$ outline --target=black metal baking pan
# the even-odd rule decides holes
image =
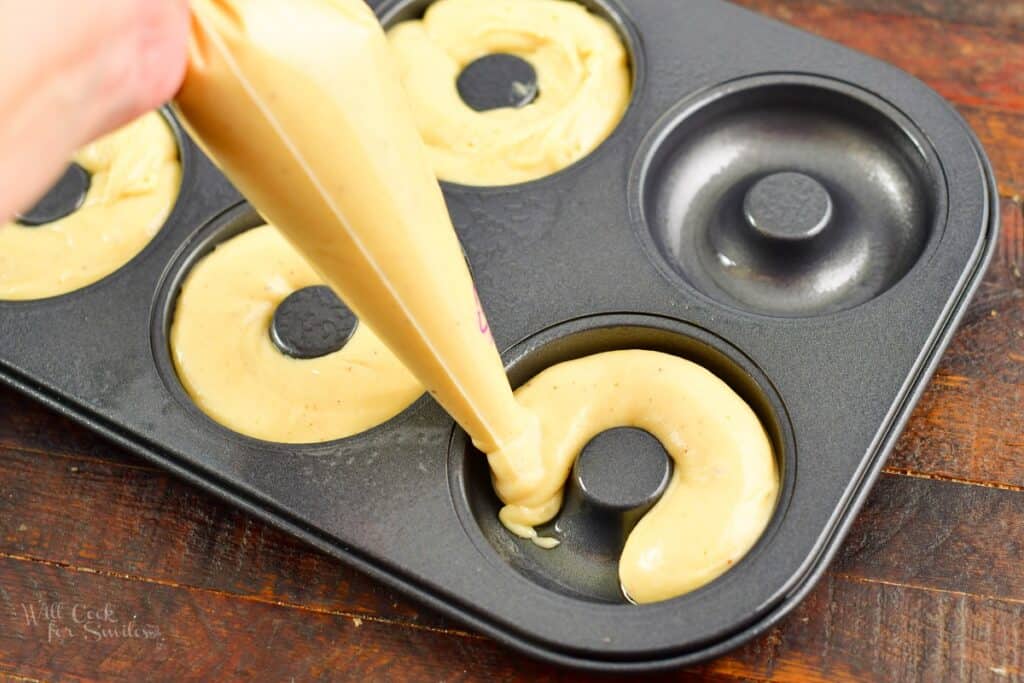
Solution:
[[[602,671],[643,671],[691,663],[716,656],[766,630],[808,593],[837,549],[952,334],[992,254],[998,223],[995,185],[985,154],[960,116],[932,90],[895,68],[717,0],[590,0],[585,3],[614,22],[630,48],[635,84],[632,104],[614,134],[587,158],[549,177],[516,186],[481,188],[444,184],[444,193],[514,383],[555,362],[608,349],[650,347],[697,360],[718,373],[756,408],[774,441],[784,484],[777,510],[763,537],[740,563],[709,585],[674,600],[639,607],[574,585],[571,566],[513,539],[499,527],[485,465],[447,415],[430,398],[422,398],[394,419],[365,433],[332,443],[288,446],[246,438],[215,424],[190,403],[170,364],[167,331],[178,286],[192,262],[220,241],[260,220],[178,127],[185,177],[177,206],[159,235],[132,263],[97,284],[64,296],[32,302],[0,302],[0,374],[5,382],[200,486],[514,648],[542,659]],[[385,23],[423,11],[425,0],[385,0],[376,7]]]

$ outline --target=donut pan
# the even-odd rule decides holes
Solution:
[[[730,384],[758,411],[774,443],[783,481],[774,519],[750,553],[721,577],[688,595],[657,604],[634,606],[615,594],[615,532],[630,515],[608,515],[578,522],[579,534],[550,552],[513,539],[499,527],[485,462],[436,403],[424,396],[393,420],[360,435],[330,443],[287,446],[242,437],[212,422],[189,401],[171,366],[166,332],[180,280],[194,261],[226,237],[259,223],[259,218],[167,115],[179,136],[185,171],[180,200],[164,228],[136,259],[99,283],[65,296],[31,302],[0,302],[0,373],[4,381],[143,456],[462,622],[534,657],[593,670],[640,671],[692,663],[719,655],[766,630],[806,596],[834,555],[952,334],[991,256],[998,224],[996,192],[989,164],[971,131],[950,106],[917,80],[885,64],[717,0],[588,0],[591,9],[613,20],[630,48],[635,83],[632,103],[615,133],[591,155],[553,176],[513,187],[481,188],[444,184],[445,194],[496,338],[516,384],[554,362],[617,348],[654,348],[702,362]],[[617,462],[600,475],[630,493],[650,468]],[[423,11],[426,1],[386,0],[375,7],[386,24]]]

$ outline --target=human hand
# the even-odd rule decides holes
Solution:
[[[33,204],[61,174],[76,149],[169,100],[178,89],[185,73],[189,24],[188,0],[0,0],[0,224]]]

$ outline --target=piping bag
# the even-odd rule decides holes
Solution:
[[[428,156],[415,124],[383,31],[373,11],[361,0],[192,0],[190,64],[175,106],[195,140],[263,216],[277,227],[366,325],[375,331],[488,456],[496,491],[506,504],[501,520],[519,536],[537,537],[529,522],[530,492],[543,475],[538,419],[515,401]]]

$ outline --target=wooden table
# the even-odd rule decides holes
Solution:
[[[1024,678],[1024,212],[1024,0],[741,0],[745,5],[890,61],[923,79],[956,104],[980,135],[995,165],[1002,197],[1003,229],[996,260],[966,320],[834,565],[805,603],[762,639],[702,668],[663,675],[672,680],[1011,680]],[[523,659],[175,479],[9,391],[0,390],[0,674],[13,680],[202,681],[257,680],[574,680],[583,676]]]

